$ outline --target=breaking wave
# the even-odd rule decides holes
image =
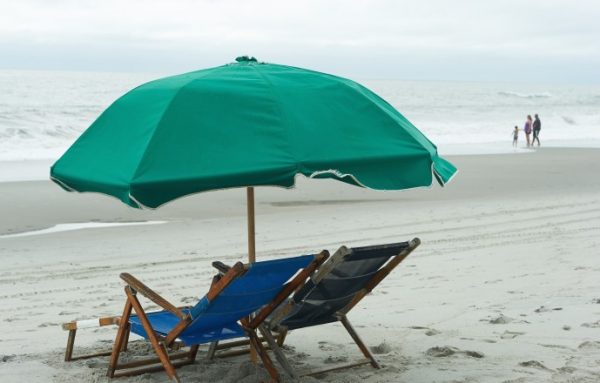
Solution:
[[[524,98],[528,99],[543,98],[549,98],[553,96],[549,93],[547,92],[537,93],[531,93],[529,94],[510,91],[500,91],[499,90],[498,95],[509,97]]]

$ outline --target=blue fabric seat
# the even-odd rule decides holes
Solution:
[[[316,258],[313,254],[291,258],[258,262],[248,265],[248,270],[232,282],[211,301],[205,295],[195,306],[182,310],[191,316],[192,320],[178,338],[184,345],[189,346],[234,338],[245,337],[245,332],[238,322],[272,301],[282,289],[285,283],[289,280],[301,269],[307,266]],[[182,321],[176,315],[168,311],[159,311],[146,314],[155,333],[164,337]],[[132,314],[129,319],[131,332],[148,339],[148,337],[139,317]]]
[[[208,343],[218,340],[222,340],[242,337],[246,336],[243,329],[236,321],[228,325],[222,325],[218,328],[214,330],[207,330],[200,332],[187,331],[181,334],[178,338],[187,346]],[[166,336],[181,320],[169,311],[161,311],[147,314],[149,320],[156,333],[162,336]],[[138,316],[132,316],[130,317],[131,332],[147,338],[145,331]],[[189,315],[189,309],[182,310]]]

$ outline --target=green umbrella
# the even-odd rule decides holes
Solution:
[[[431,185],[434,177],[443,186],[456,172],[456,168],[437,154],[436,146],[392,106],[368,89],[348,79],[294,67],[264,63],[245,56],[237,58],[235,63],[151,81],[128,92],[106,109],[51,168],[51,178],[65,189],[80,192],[93,191],[115,196],[128,205],[140,208],[155,208],[174,199],[197,192],[236,187],[248,187],[249,239],[250,259],[254,260],[254,217],[253,186],[271,185],[292,187],[298,174],[313,178],[332,178],[354,185],[379,190],[398,190]]]

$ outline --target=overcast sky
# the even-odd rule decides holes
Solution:
[[[600,0],[529,0],[525,1],[497,0],[329,1],[286,1],[218,0],[176,1],[126,0],[71,1],[63,0],[0,0],[0,69],[56,69],[177,73],[231,62],[237,55],[248,54],[265,61],[306,67],[355,78],[383,78],[445,80],[600,82]]]

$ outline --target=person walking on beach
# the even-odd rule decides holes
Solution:
[[[519,131],[518,126],[515,126],[513,132],[513,143],[512,141],[513,147],[517,147],[518,139],[518,133]]]
[[[527,119],[524,128],[525,136],[526,134],[526,139],[527,147],[530,147],[531,145],[530,137],[532,130],[532,118],[529,114],[527,117]]]
[[[538,114],[535,114],[535,119],[533,123],[533,139],[531,143],[532,147],[537,139],[538,144],[538,148],[540,146],[539,135],[541,128],[541,122],[539,118]]]

